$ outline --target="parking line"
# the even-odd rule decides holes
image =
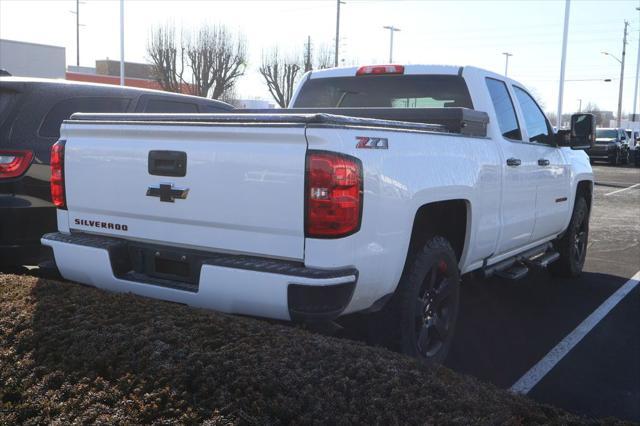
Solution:
[[[640,183],[638,183],[625,188],[621,189],[605,194],[605,196],[611,195],[628,190],[629,189],[636,188],[634,187],[640,186]]]
[[[614,307],[638,285],[640,281],[640,270],[616,291],[591,314],[575,329],[560,342],[544,357],[526,373],[514,384],[511,386],[510,391],[514,393],[525,394],[529,393],[534,386],[551,371],[560,360],[584,338]]]

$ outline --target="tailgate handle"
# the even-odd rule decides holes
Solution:
[[[151,175],[161,176],[182,177],[186,176],[187,160],[187,156],[185,152],[177,151],[153,150],[149,152],[148,159],[148,173]]]

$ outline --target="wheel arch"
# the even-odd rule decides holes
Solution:
[[[415,212],[405,263],[405,267],[410,260],[414,251],[420,249],[426,242],[428,238],[437,235],[446,238],[452,246],[459,263],[465,255],[465,249],[468,245],[471,226],[471,202],[467,199],[454,199],[431,202],[421,205]]]
[[[575,198],[576,200],[579,196],[583,196],[585,199],[589,208],[589,211],[591,211],[593,200],[593,189],[594,183],[590,180],[579,180],[576,186]],[[575,200],[574,201],[574,207],[575,205]]]

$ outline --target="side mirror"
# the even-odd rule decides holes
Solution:
[[[559,130],[556,135],[556,142],[558,146],[569,147],[573,149],[590,149],[593,145],[595,141],[595,118],[594,114],[582,113],[571,115],[571,128]]]

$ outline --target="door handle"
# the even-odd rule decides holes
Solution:
[[[521,165],[521,161],[520,159],[512,158],[508,158],[506,162],[508,166],[519,166]]]
[[[550,165],[550,161],[547,159],[539,159],[538,161],[538,165],[541,166],[548,166]]]

